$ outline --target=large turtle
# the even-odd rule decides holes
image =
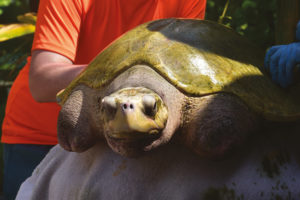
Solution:
[[[104,135],[109,145],[114,151],[127,156],[133,156],[168,142],[175,134],[178,139],[199,154],[217,156],[222,155],[244,140],[249,133],[254,132],[264,119],[272,121],[292,121],[300,118],[300,98],[292,89],[288,92],[283,91],[270,80],[262,71],[262,64],[264,53],[250,42],[229,28],[213,22],[203,20],[181,19],[162,19],[141,25],[125,34],[112,43],[93,60],[85,71],[57,96],[58,101],[62,107],[58,121],[58,134],[59,142],[66,150],[81,152],[86,150],[98,141]]]

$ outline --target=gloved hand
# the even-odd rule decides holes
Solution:
[[[289,86],[293,83],[296,71],[300,70],[300,69],[296,69],[296,65],[300,63],[300,42],[296,42],[298,43],[293,43],[286,45],[280,45],[271,47],[266,53],[264,66],[270,73],[273,81],[280,85],[281,87],[285,88]]]
[[[267,52],[265,56],[265,58],[264,65],[266,70],[270,72],[273,81],[280,85],[281,87],[285,88],[289,86],[293,83],[296,74],[300,69],[296,68],[300,66],[300,20],[297,25],[296,36],[297,42],[286,45],[280,45],[271,47]]]

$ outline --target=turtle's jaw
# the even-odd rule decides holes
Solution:
[[[104,124],[104,134],[110,147],[117,153],[128,156],[133,156],[138,154],[143,151],[144,147],[148,145],[161,136],[161,133],[165,126],[168,116],[167,109],[160,97],[157,94],[150,90],[145,88],[135,87],[137,88],[124,88],[102,99],[102,110],[101,108]]]
[[[145,137],[141,137],[137,139],[123,139],[110,137],[110,136],[105,134],[106,139],[108,144],[114,152],[115,152],[121,155],[129,157],[136,157],[140,155],[144,152],[144,148],[149,145],[155,140],[159,138],[161,135],[162,134],[153,135]]]

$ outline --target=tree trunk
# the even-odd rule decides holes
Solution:
[[[295,41],[295,33],[296,25],[300,18],[300,0],[278,0],[277,5],[277,9],[278,18],[276,26],[276,44],[286,44]]]

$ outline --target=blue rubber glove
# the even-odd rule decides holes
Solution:
[[[266,70],[270,72],[273,81],[280,85],[281,87],[285,88],[291,85],[294,81],[295,77],[298,73],[300,69],[297,68],[300,66],[300,20],[297,25],[296,32],[296,39],[298,42],[293,43],[286,45],[280,45],[271,47],[267,52],[265,56],[264,65]]]
[[[280,85],[281,87],[285,88],[289,86],[293,83],[296,73],[299,69],[297,69],[297,64],[300,64],[300,42],[296,42],[298,43],[293,43],[286,45],[280,45],[271,47],[267,52],[265,57],[265,61],[264,65],[267,71],[269,71],[271,75],[273,81]]]

